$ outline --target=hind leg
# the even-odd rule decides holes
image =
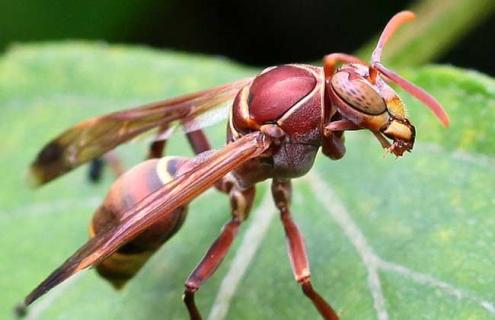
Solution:
[[[101,178],[105,165],[109,165],[109,166],[116,177],[120,176],[125,170],[122,163],[116,154],[112,150],[102,157],[93,160],[90,164],[88,172],[88,178],[90,182],[95,183],[99,182]],[[193,118],[186,122],[188,123],[183,123],[189,143],[196,155],[211,149],[210,144],[203,130],[200,129],[189,131],[189,126],[198,126]],[[147,159],[161,158],[164,155],[167,142],[173,128],[170,128],[168,124],[159,127],[157,135],[154,141],[150,145],[148,149]]]
[[[117,155],[113,151],[109,151],[111,152],[106,153],[103,157],[97,158],[91,161],[88,171],[88,180],[92,183],[98,183],[101,179],[101,178],[105,164],[109,166],[116,177],[118,177],[126,171],[121,161]]]
[[[211,277],[226,255],[234,240],[241,224],[247,217],[251,208],[254,197],[255,191],[254,187],[244,190],[240,190],[234,182],[229,190],[226,190],[230,197],[232,219],[224,225],[219,236],[211,246],[199,263],[186,280],[183,298],[185,304],[188,310],[191,320],[198,320],[202,319],[201,315],[194,301],[195,294],[202,284]],[[230,176],[226,176],[223,180],[228,180]],[[228,182],[223,185],[231,185]]]

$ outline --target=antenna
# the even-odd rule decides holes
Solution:
[[[377,71],[384,75],[420,101],[431,110],[445,127],[448,127],[449,123],[449,118],[446,112],[439,102],[432,96],[424,90],[405,79],[393,71],[387,68],[381,64],[381,56],[384,47],[390,38],[401,25],[414,19],[416,15],[410,11],[402,11],[393,16],[386,26],[380,37],[377,45],[372,54],[370,69],[370,79],[373,83],[376,79]]]

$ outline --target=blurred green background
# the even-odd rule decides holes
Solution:
[[[283,1],[274,0],[264,1],[259,0],[223,1],[179,0],[157,1],[147,0],[95,1],[68,1],[52,0],[12,1],[2,0],[0,4],[0,48],[4,49],[15,42],[70,39],[86,39],[110,42],[138,44],[156,47],[223,55],[244,63],[261,66],[300,61],[315,61],[328,52],[353,52],[359,48],[377,32],[392,15],[400,10],[413,6],[415,2],[410,0],[384,1],[287,0]],[[493,35],[495,30],[495,20],[491,14],[495,1],[436,0],[427,2],[438,10],[446,10],[462,2],[472,7],[481,6],[477,16],[463,26],[464,34],[436,54],[436,61],[479,70],[495,76],[495,41],[489,41],[486,35]]]

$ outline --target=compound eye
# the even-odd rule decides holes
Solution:
[[[379,115],[386,111],[386,104],[378,92],[375,91],[366,80],[362,79],[349,80],[349,73],[341,71],[343,72],[338,72],[332,77],[331,82],[333,88],[340,98],[341,98],[353,108],[365,113],[372,115]]]

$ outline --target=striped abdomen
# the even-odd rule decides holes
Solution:
[[[179,167],[185,163],[188,159],[179,157],[165,157],[160,159],[151,159],[139,164],[119,177],[112,185],[103,203],[96,211],[90,225],[90,237],[120,223],[123,214],[147,196],[174,178]],[[157,249],[179,230],[183,223],[187,213],[187,207],[180,207],[144,231],[137,237],[123,246],[96,267],[99,274],[110,282],[116,288],[120,288],[130,279],[134,276]]]

